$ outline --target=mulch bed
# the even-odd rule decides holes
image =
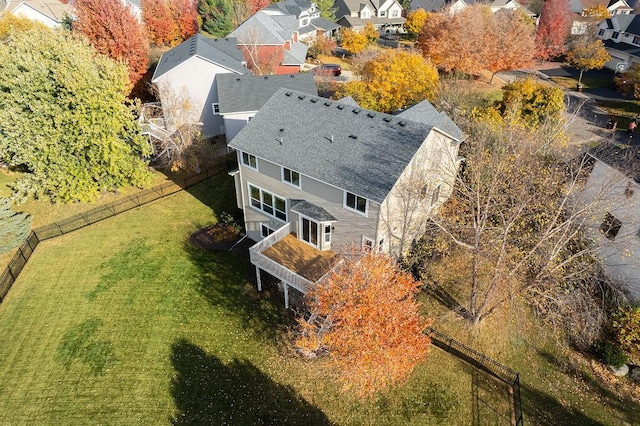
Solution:
[[[244,235],[244,233],[238,231],[236,227],[226,224],[214,224],[201,229],[190,235],[190,242],[197,247],[207,250],[230,250]]]

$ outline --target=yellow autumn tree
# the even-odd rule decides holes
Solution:
[[[366,37],[363,33],[355,31],[349,28],[341,28],[340,32],[341,42],[341,46],[350,53],[356,54],[363,50],[368,45],[368,41]]]
[[[595,20],[600,21],[606,19],[611,18],[611,14],[603,3],[595,6],[590,7],[583,10],[583,16],[591,18]]]
[[[579,76],[578,85],[582,84],[581,83],[584,72],[593,69],[601,69],[611,58],[602,41],[586,34],[573,38],[566,56],[566,61],[580,72]]]
[[[419,312],[420,305],[416,298],[420,285],[409,273],[402,271],[390,257],[373,251],[355,252],[313,290],[306,295],[311,316],[299,319],[300,333],[295,345],[305,353],[314,353],[326,350],[340,375],[344,390],[353,390],[361,397],[371,396],[378,391],[405,382],[417,364],[425,360],[431,342],[429,336],[424,334],[426,329],[433,322],[422,317]]]
[[[6,14],[0,15],[0,40],[6,38],[11,31],[17,32],[21,32],[29,30],[35,27],[42,29],[42,28],[46,28],[43,24],[29,19],[24,17],[13,15],[15,14],[4,13]]]
[[[407,32],[411,35],[415,35],[419,34],[427,19],[429,15],[424,9],[420,8],[407,14],[406,21],[404,26]]]
[[[374,44],[378,40],[380,36],[378,31],[372,23],[367,23],[364,28],[359,32],[363,35],[364,35],[367,40],[368,45],[369,44]]]
[[[341,86],[337,92],[337,97],[351,96],[364,108],[390,113],[400,109],[406,108],[423,100],[433,100],[439,87],[439,77],[436,68],[426,59],[418,53],[404,50],[387,50],[365,64],[362,70],[360,81],[349,82]]]

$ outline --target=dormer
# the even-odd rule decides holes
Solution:
[[[371,17],[374,12],[368,5],[364,5],[360,10],[359,14],[359,18],[362,19],[371,19]]]

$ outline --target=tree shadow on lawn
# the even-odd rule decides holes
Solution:
[[[254,269],[247,259],[238,253],[225,251],[208,251],[195,247],[186,241],[184,248],[191,258],[194,265],[199,268],[197,290],[212,306],[222,306],[241,320],[245,329],[252,330],[257,336],[284,345],[288,340],[285,333],[295,325],[293,313],[284,309],[284,302],[280,303],[276,300],[270,300],[272,296],[279,296],[278,292],[263,291],[259,294],[250,280],[250,274]]]
[[[216,357],[207,353],[199,347],[185,340],[180,340],[173,345],[171,359],[175,374],[171,384],[171,391],[177,407],[177,413],[171,420],[174,425],[281,425],[292,424],[327,425],[331,424],[325,415],[320,410],[297,395],[293,388],[275,382],[248,361],[235,359],[225,365]]]

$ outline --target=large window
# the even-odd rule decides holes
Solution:
[[[299,188],[300,188],[300,175],[299,173],[286,168],[283,168],[282,175],[283,181],[288,183]]]
[[[243,164],[257,170],[257,160],[255,156],[247,153],[246,152],[242,152],[242,164]]]
[[[286,207],[286,200],[269,192],[249,184],[250,202],[253,207],[269,215],[277,218],[283,221],[287,222]]]
[[[345,192],[345,207],[354,210],[363,214],[367,214],[367,201],[365,198],[361,197],[349,192]]]

